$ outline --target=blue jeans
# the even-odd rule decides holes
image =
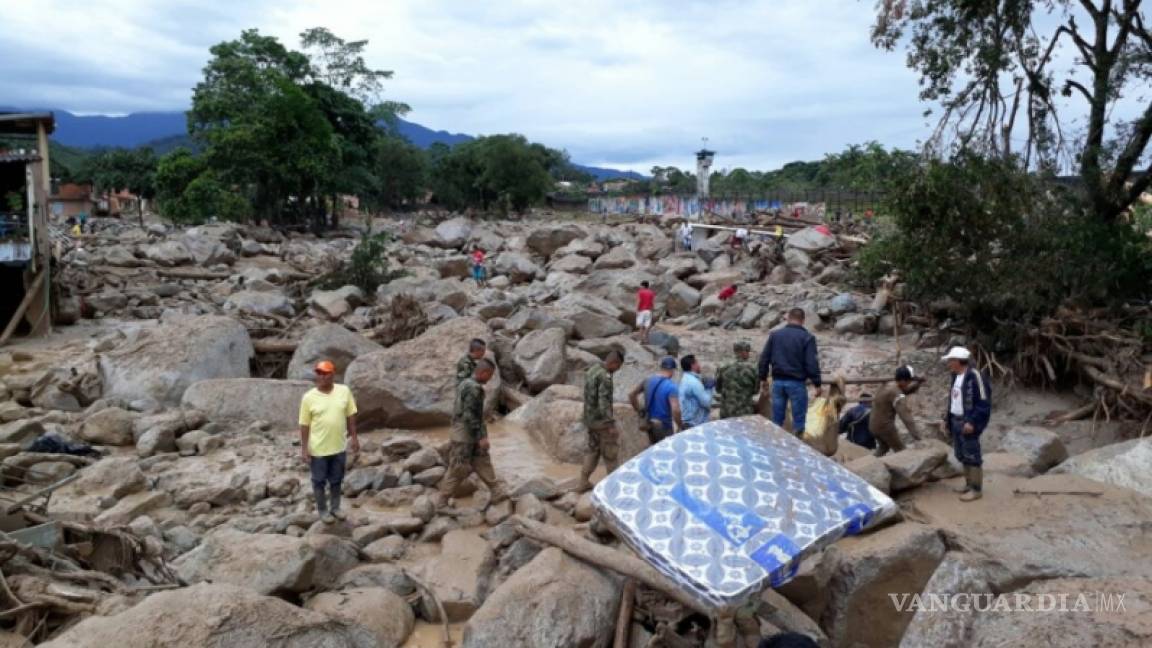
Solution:
[[[334,512],[339,510],[342,484],[345,472],[347,455],[345,451],[334,455],[324,456],[312,456],[310,463],[311,480],[316,501],[317,509],[320,514],[330,511]],[[324,493],[326,485],[328,493]]]
[[[954,454],[957,460],[965,466],[976,467],[982,467],[982,454],[980,442],[980,433],[964,434],[963,430],[964,422],[963,418],[949,415],[948,422],[953,444]]]
[[[797,436],[801,435],[805,428],[808,399],[808,394],[805,382],[792,380],[773,379],[772,388],[772,420],[776,425],[783,426],[785,421],[788,403],[791,403],[792,409],[793,431]]]

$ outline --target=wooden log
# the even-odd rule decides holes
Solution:
[[[157,274],[163,277],[179,279],[202,280],[224,280],[229,279],[232,275],[231,273],[192,269],[158,269]]]
[[[614,640],[614,648],[629,648],[633,609],[635,598],[636,582],[629,578],[625,583],[623,590],[617,621],[616,630]]]
[[[649,564],[632,556],[592,542],[552,525],[544,524],[519,516],[512,518],[520,533],[524,536],[559,548],[577,558],[634,579],[659,592],[684,606],[710,616],[712,612],[704,608],[681,590],[666,577]]]
[[[0,346],[6,343],[13,334],[34,300],[38,298],[45,280],[46,272],[41,271],[37,276],[25,294],[22,300],[0,336]]]

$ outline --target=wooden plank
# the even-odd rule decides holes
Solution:
[[[42,271],[37,276],[25,294],[23,299],[4,330],[0,335],[0,347],[5,344],[15,331],[19,323],[24,316],[33,300],[39,296],[41,287],[42,287],[47,273]]]

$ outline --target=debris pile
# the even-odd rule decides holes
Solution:
[[[948,388],[935,346],[957,342],[947,329],[912,330],[895,276],[874,295],[848,291],[843,282],[859,233],[790,227],[787,241],[755,240],[733,248],[727,229],[680,251],[671,226],[586,220],[502,222],[452,218],[441,222],[375,221],[388,267],[405,272],[373,290],[316,283],[346,262],[364,238],[352,231],[324,237],[223,224],[186,229],[95,219],[95,230],[62,256],[60,295],[77,322],[44,340],[23,340],[0,351],[0,466],[7,516],[0,542],[0,628],[54,646],[266,645],[273,635],[287,645],[440,647],[442,630],[465,646],[608,646],[620,627],[640,646],[700,646],[713,622],[645,575],[648,565],[599,530],[588,495],[569,491],[587,437],[582,425],[582,374],[611,350],[623,350],[626,363],[613,379],[622,456],[631,458],[649,443],[626,396],[668,354],[695,353],[709,372],[730,359],[734,340],[759,345],[791,308],[802,308],[819,339],[824,372],[889,376],[899,361],[924,369],[926,388],[910,400],[924,430],[935,430]],[[985,434],[986,498],[959,511],[948,488],[960,469],[944,436],[909,443],[908,450],[878,458],[842,439],[835,459],[899,502],[905,520],[837,543],[812,559],[786,587],[763,593],[755,608],[764,629],[796,630],[830,646],[978,642],[1026,643],[1010,615],[989,611],[964,617],[896,609],[887,596],[935,591],[1024,592],[1121,590],[1152,603],[1146,546],[1132,531],[1152,515],[1145,474],[1147,439],[1075,456],[1065,428],[1040,427],[1046,410],[1012,412],[1016,397],[997,393],[993,423]],[[317,516],[298,444],[297,408],[319,359],[329,359],[359,401],[362,450],[343,481],[348,520],[327,525]],[[436,488],[446,471],[457,362],[472,337],[484,338],[499,372],[485,389],[493,462],[512,490],[513,501],[490,506],[488,488],[471,478],[452,506],[443,507]],[[1084,318],[1080,328],[1045,328],[1056,360],[1095,358],[1116,333]],[[1147,629],[1115,617],[1057,619],[1061,633],[1089,632],[1117,644],[1152,641]],[[643,280],[656,292],[656,325],[646,346],[634,338],[636,292]],[[1083,364],[1130,386],[1140,358],[1134,344],[1115,345],[1133,351],[1121,365]],[[1141,395],[1115,388],[1101,401],[1112,412],[1138,407]],[[485,252],[486,281],[472,280],[472,251]]]

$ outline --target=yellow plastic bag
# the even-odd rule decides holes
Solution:
[[[827,456],[834,456],[838,448],[838,410],[833,398],[819,397],[812,400],[808,408],[803,440],[812,447]]]

